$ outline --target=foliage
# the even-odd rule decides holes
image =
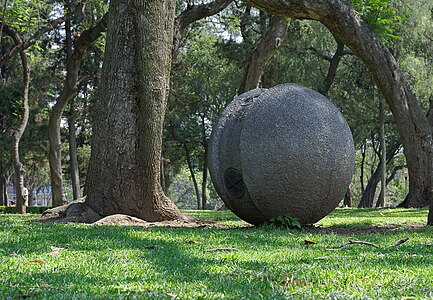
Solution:
[[[358,12],[363,19],[377,35],[383,39],[388,44],[394,40],[399,39],[398,32],[400,28],[401,22],[405,20],[408,16],[399,12],[395,6],[393,0],[351,0],[355,10]]]
[[[274,218],[271,218],[267,223],[267,225],[270,225],[278,227],[289,228],[302,228],[302,227],[298,219],[296,218],[291,217],[287,216],[278,216]]]
[[[67,299],[250,299],[426,299],[433,297],[431,289],[433,277],[431,250],[432,245],[431,228],[413,226],[426,219],[427,210],[364,210],[342,209],[333,213],[319,223],[320,227],[292,230],[249,226],[227,212],[198,212],[196,217],[235,223],[242,228],[191,228],[96,226],[77,224],[45,224],[28,221],[35,216],[0,215],[0,274],[0,298]],[[377,244],[379,248],[362,245],[350,245],[341,250],[327,251],[338,247],[349,240],[359,240]],[[207,249],[230,247],[238,250],[208,252]],[[396,241],[409,237],[409,241],[399,246],[391,247]]]
[[[27,213],[32,214],[41,214],[46,210],[50,208],[51,207],[39,206],[27,206],[26,209]],[[0,206],[0,214],[16,214],[16,208],[11,206]]]

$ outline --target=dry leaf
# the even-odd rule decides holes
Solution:
[[[27,263],[36,263],[42,265],[46,264],[44,261],[40,260],[32,260]]]
[[[45,255],[51,256],[56,255],[58,255],[60,252],[58,250],[57,250],[50,252]]]
[[[15,252],[13,252],[9,255],[12,257],[16,257],[19,255]]]
[[[317,244],[317,242],[309,240],[304,240],[305,245],[308,245]]]

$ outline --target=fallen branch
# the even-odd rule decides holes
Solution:
[[[226,247],[228,248],[215,248],[207,249],[203,252],[208,252],[223,251],[236,251],[239,249],[231,247]]]
[[[398,241],[389,247],[395,247],[400,245],[408,241],[410,239],[407,237],[405,238],[404,238]]]
[[[350,240],[347,242],[343,243],[341,247],[339,248],[329,248],[325,250],[328,251],[337,251],[345,249],[348,245],[355,244],[365,245],[370,246],[377,248],[379,248],[379,246],[375,244],[369,242],[363,241]]]

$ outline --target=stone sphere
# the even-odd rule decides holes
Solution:
[[[223,112],[212,131],[209,147],[209,168],[216,191],[229,209],[242,219],[257,226],[277,216],[286,216],[298,219],[301,224],[312,224],[329,214],[342,200],[351,181],[354,169],[354,144],[350,128],[340,111],[332,102],[316,91],[294,84],[282,84],[269,89],[256,89],[236,97]]]

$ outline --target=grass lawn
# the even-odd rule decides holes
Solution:
[[[433,228],[422,227],[427,217],[427,210],[381,209],[377,210],[338,209],[314,227],[297,230],[285,230],[267,226],[258,228],[249,226],[229,212],[204,211],[200,212],[187,211],[200,219],[217,220],[225,228],[191,228],[95,226],[79,224],[46,224],[26,222],[37,216],[0,215],[0,299],[285,299],[433,299]],[[337,251],[348,240],[357,240],[376,244],[378,248],[364,244],[350,244]],[[410,239],[398,246],[391,246],[403,238]],[[230,252],[214,248],[234,248]]]

